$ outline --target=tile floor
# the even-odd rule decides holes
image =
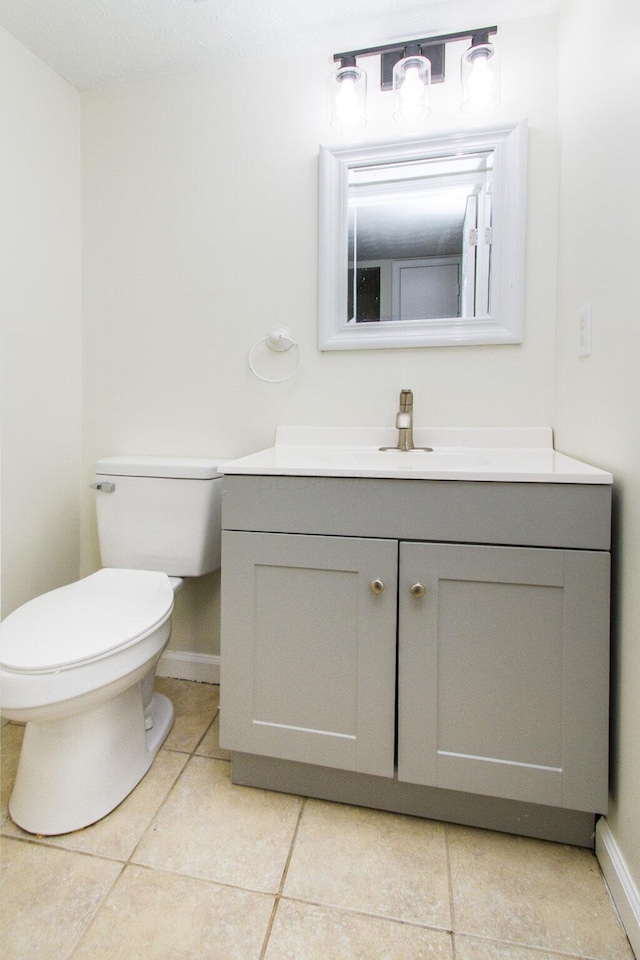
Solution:
[[[22,726],[5,723],[2,732],[2,960],[323,960],[555,960],[570,957],[597,960],[632,960],[633,955],[612,907],[595,857],[588,850],[231,785],[228,754],[217,746],[218,687],[162,678],[157,687],[172,698],[177,712],[173,729],[145,779],[111,815],[85,830],[55,838],[36,838],[21,831],[8,817],[7,804],[19,754]]]

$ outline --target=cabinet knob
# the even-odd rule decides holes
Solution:
[[[384,591],[385,587],[384,582],[379,579],[375,579],[370,582],[369,586],[371,591],[375,594],[380,594]]]
[[[420,599],[424,597],[426,593],[426,589],[424,585],[420,583],[415,583],[410,587],[410,591],[411,595],[415,598]]]

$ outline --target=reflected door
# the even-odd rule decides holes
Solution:
[[[411,260],[395,261],[392,266],[392,320],[411,320],[456,317],[460,315],[460,277],[461,257],[445,257]]]

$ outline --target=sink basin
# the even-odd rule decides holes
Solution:
[[[489,457],[467,451],[458,451],[452,452],[443,450],[421,451],[416,450],[407,452],[397,450],[357,449],[350,450],[342,448],[323,450],[319,448],[316,454],[317,462],[327,465],[348,466],[375,471],[416,471],[421,472],[425,470],[450,471],[462,472],[485,467],[489,464]]]
[[[380,450],[380,446],[394,446],[399,433],[394,428],[328,428],[278,427],[275,446],[219,466],[221,474],[278,476],[352,477],[391,479],[585,483],[612,484],[611,474],[555,451],[551,428],[444,428],[414,429],[414,445],[433,447],[431,451]]]

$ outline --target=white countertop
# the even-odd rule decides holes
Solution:
[[[277,428],[275,446],[218,466],[221,474],[280,476],[297,476],[524,482],[611,484],[613,479],[610,473],[564,455],[553,448],[553,437],[551,428],[414,428],[414,446],[432,446],[433,452],[379,451],[380,446],[395,446],[399,432],[394,428],[326,428],[281,426]]]

